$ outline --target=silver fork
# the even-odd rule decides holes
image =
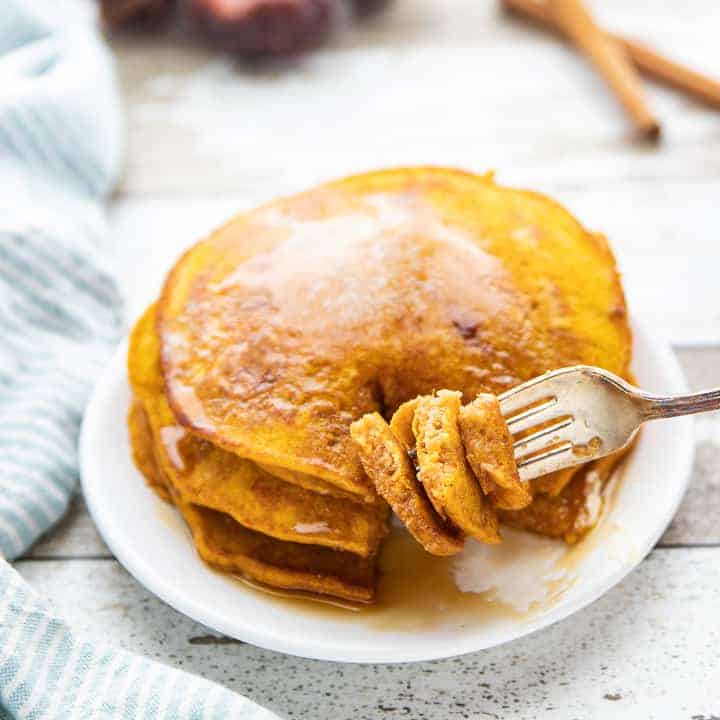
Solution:
[[[643,392],[612,373],[593,366],[573,366],[553,371],[518,386],[499,396],[500,408],[513,436],[515,453],[521,479],[526,480],[605,456],[628,445],[644,421],[692,414],[720,409],[720,388],[688,395],[660,396]]]

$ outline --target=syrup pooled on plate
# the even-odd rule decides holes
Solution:
[[[484,625],[494,620],[527,621],[546,609],[572,582],[571,575],[560,566],[567,549],[562,543],[511,530],[507,531],[504,546],[488,547],[470,540],[463,554],[449,558],[433,556],[425,552],[402,527],[394,527],[382,549],[379,564],[381,572],[376,602],[371,605],[354,604],[308,593],[281,591],[237,578],[252,591],[262,593],[271,601],[298,613],[366,624],[369,628],[393,632],[411,632],[448,627],[468,627]],[[512,556],[522,558],[520,563],[512,563]]]

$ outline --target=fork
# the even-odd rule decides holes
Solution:
[[[499,395],[500,408],[513,437],[515,457],[522,480],[526,481],[551,472],[571,467],[608,455],[629,445],[644,421],[681,416],[720,409],[720,388],[687,395],[660,396],[644,392],[615,375],[598,367],[578,365],[549,372]]]

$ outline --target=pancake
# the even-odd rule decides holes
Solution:
[[[520,509],[530,504],[532,497],[528,488],[520,479],[518,469],[514,459],[513,441],[506,423],[501,413],[499,402],[495,396],[487,394],[481,394],[468,404],[459,409],[459,426],[467,461],[493,506],[504,509]]]
[[[172,502],[170,494],[157,466],[150,424],[148,418],[141,401],[134,396],[128,414],[128,429],[133,461],[136,466],[146,480],[147,484],[166,502]]]
[[[376,572],[373,561],[342,552],[320,547],[279,541],[243,527],[226,514],[190,504],[181,504],[180,510],[192,533],[198,553],[207,564],[221,571],[241,575],[274,588],[303,591],[332,596],[356,602],[369,603],[375,599]]]
[[[393,414],[390,423],[390,428],[393,434],[401,443],[404,447],[406,451],[410,451],[415,455],[415,437],[413,433],[412,424],[419,397],[416,397],[401,404]]]
[[[244,526],[281,540],[331,547],[367,557],[374,555],[387,531],[387,507],[375,505],[365,505],[326,495],[320,495],[274,477],[251,462],[215,447],[178,426],[168,404],[162,387],[157,336],[154,326],[154,310],[152,306],[139,321],[131,336],[129,355],[130,376],[134,391],[142,400],[147,413],[155,444],[155,457],[164,475],[184,502],[203,506],[226,513]]]
[[[220,570],[245,576],[257,582],[290,590],[299,590],[338,597],[356,602],[371,602],[375,596],[376,574],[373,561],[342,552],[316,546],[280,541],[245,528],[226,514],[183,502],[175,491],[178,507],[190,529],[199,554],[206,563]],[[154,458],[153,439],[149,423],[141,403],[136,398],[131,407],[130,420],[131,430],[130,435],[133,457],[149,485],[154,489],[162,488],[165,484],[161,471]],[[165,495],[173,501],[166,488]]]
[[[531,491],[534,495],[540,493],[556,496],[560,494],[576,474],[580,471],[583,466],[573,466],[573,467],[562,469],[534,479],[530,481]]]
[[[538,494],[530,505],[522,509],[513,511],[498,511],[502,522],[513,527],[549,537],[562,539],[569,544],[576,544],[594,527],[600,516],[604,501],[604,490],[616,467],[629,450],[624,450],[594,461],[583,466],[575,473],[569,483],[556,495]]]
[[[393,434],[389,425],[377,412],[366,415],[352,424],[350,430],[364,468],[379,494],[387,501],[392,509],[416,540],[431,554],[441,556],[453,555],[462,550],[464,542],[459,532],[443,520],[433,508],[416,476],[415,470],[406,450]]]
[[[158,323],[168,397],[178,423],[221,448],[257,462],[319,478],[347,492],[371,499],[376,495],[350,439],[350,424],[366,413],[379,412],[387,419],[403,402],[441,387],[451,388],[470,398],[484,392],[497,394],[551,369],[574,364],[598,365],[623,376],[627,371],[631,343],[624,299],[613,257],[603,237],[586,231],[566,210],[542,195],[498,186],[491,177],[438,168],[412,168],[371,173],[338,181],[238,216],[184,254],[167,279],[160,302]]]
[[[357,495],[347,491],[342,490],[331,483],[310,475],[282,467],[260,463],[255,464],[268,473],[278,478],[316,493],[343,498],[356,502],[365,502],[375,504],[383,504],[378,497],[369,495],[365,496]]]
[[[182,459],[182,470],[176,467],[168,471],[172,483],[184,500],[228,514],[242,525],[279,539],[345,550],[366,557],[374,556],[387,532],[386,511],[374,506],[365,507],[343,499],[316,494],[280,480],[247,461],[208,445],[205,441],[188,436],[185,449],[177,452]],[[165,450],[160,449],[161,464],[167,470]],[[176,430],[186,432],[181,428],[166,426],[161,431]]]
[[[431,503],[439,515],[471,537],[485,543],[500,543],[497,517],[484,496],[480,484],[468,465],[460,434],[459,417],[461,393],[442,389],[435,395],[418,398],[412,424],[416,445],[418,477]]]

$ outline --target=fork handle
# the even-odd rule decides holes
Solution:
[[[711,390],[685,395],[659,396],[642,393],[642,411],[644,420],[667,418],[695,414],[715,410],[720,410],[720,387]]]

